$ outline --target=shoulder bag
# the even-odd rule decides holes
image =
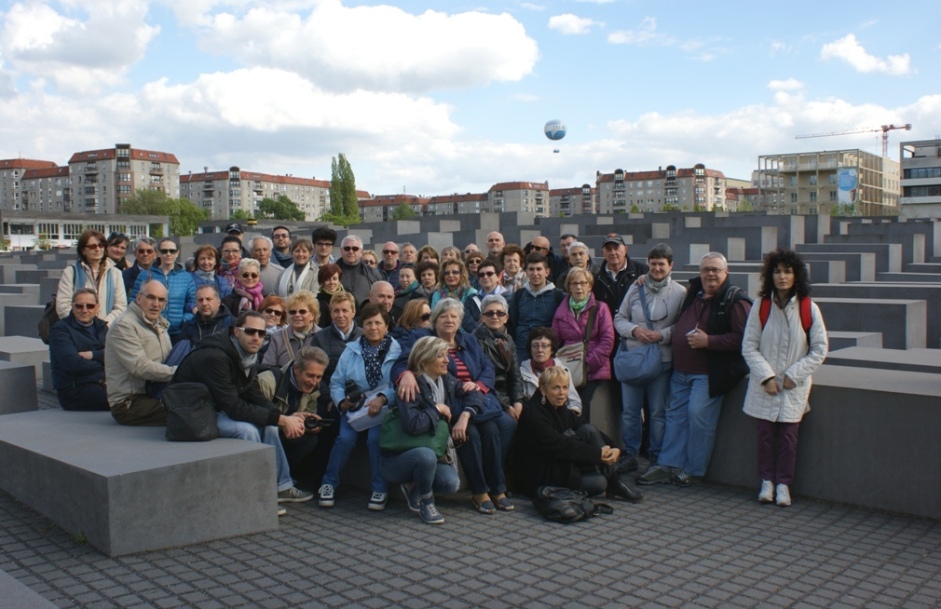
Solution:
[[[217,417],[210,391],[205,384],[193,382],[180,382],[171,384],[163,390],[161,401],[167,414],[166,439],[172,441],[207,441],[218,437]]]
[[[438,420],[434,434],[424,433],[416,435],[408,434],[403,427],[398,407],[390,409],[381,423],[379,445],[382,450],[401,453],[414,448],[423,447],[431,448],[439,459],[448,454],[448,448],[450,437],[450,429],[448,423],[443,419]]]
[[[582,342],[569,344],[559,349],[553,357],[562,362],[569,370],[572,380],[573,385],[577,388],[582,388],[588,383],[588,374],[586,357],[588,350],[588,345],[598,308],[597,301],[594,307],[589,311],[589,315],[586,326],[586,332]]]
[[[632,385],[644,385],[655,378],[659,374],[661,367],[660,349],[658,343],[648,343],[634,349],[628,349],[626,338],[621,343],[613,362],[615,375],[618,381]],[[648,328],[653,330],[647,305],[644,288],[640,286],[639,293],[641,302]]]

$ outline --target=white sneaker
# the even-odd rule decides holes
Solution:
[[[368,504],[368,509],[372,511],[381,511],[386,508],[387,498],[387,494],[380,492],[373,492],[371,496],[370,500]]]
[[[334,495],[335,491],[333,486],[329,484],[323,484],[318,491],[318,504],[320,507],[329,508],[334,506]]]
[[[776,488],[776,502],[778,506],[791,506],[791,498],[788,486],[783,484],[778,484]]]
[[[277,509],[277,513],[278,517],[286,515],[287,511],[286,508],[283,507],[279,505]]]
[[[760,503],[770,503],[774,502],[774,484],[769,480],[762,480],[758,499]]]

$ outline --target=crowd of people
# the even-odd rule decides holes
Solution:
[[[361,433],[367,437],[372,492],[367,508],[385,510],[391,484],[399,485],[409,508],[431,525],[444,522],[433,495],[456,493],[462,468],[477,512],[488,515],[515,510],[509,490],[532,493],[540,486],[559,486],[631,501],[643,500],[642,486],[670,483],[683,487],[697,483],[709,468],[723,396],[751,371],[743,411],[757,420],[759,501],[790,506],[799,424],[807,409],[812,374],[827,355],[827,335],[819,309],[810,300],[807,267],[796,252],[779,250],[766,254],[756,303],[729,280],[728,262],[720,252],[709,252],[699,261],[699,275],[684,284],[672,279],[673,251],[659,243],[641,260],[630,258],[626,241],[614,232],[603,239],[599,261],[574,234],[561,235],[558,254],[543,234],[524,245],[507,243],[497,230],[488,235],[484,249],[384,243],[378,252],[367,251],[357,235],[343,237],[336,258],[337,232],[325,226],[314,229],[308,240],[281,225],[244,243],[241,226],[233,222],[217,248],[204,244],[182,265],[178,241],[86,231],[78,238],[76,261],[65,268],[57,290],[56,309],[61,319],[50,331],[51,370],[61,406],[69,410],[109,410],[118,424],[166,425],[159,389],[175,382],[205,383],[217,411],[219,434],[274,445],[279,514],[285,503],[315,500],[324,508],[334,507],[342,471]],[[453,445],[441,455],[424,446],[397,451],[382,447],[383,420],[394,410],[406,435],[432,435],[443,425]],[[620,437],[611,438],[591,423],[592,405],[604,385],[620,407]],[[649,351],[653,370],[642,379],[620,373],[619,356]],[[640,455],[650,464],[639,472]]]

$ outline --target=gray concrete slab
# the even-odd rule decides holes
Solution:
[[[875,253],[875,267],[877,272],[900,272],[902,268],[902,245],[895,243],[836,243],[829,239],[823,244],[801,244],[796,251],[800,253]]]
[[[801,255],[807,263],[814,261],[844,261],[844,273],[846,281],[874,281],[876,276],[875,254],[867,253],[810,252],[801,252]]]
[[[0,294],[28,294],[26,293],[36,294],[38,299],[39,289],[39,284],[4,284],[0,286]]]
[[[926,325],[926,301],[922,300],[860,298],[842,298],[814,297],[814,302],[819,306],[828,330],[881,332],[883,340],[883,345],[888,348],[899,349],[922,348],[926,347],[925,329]]]
[[[4,609],[55,609],[56,605],[47,600],[27,586],[0,569],[0,597]]]
[[[36,378],[35,367],[29,363],[12,362],[0,360],[0,414],[4,415],[37,410],[38,406],[36,387]]]
[[[830,349],[826,362],[829,365],[868,368],[880,370],[898,370],[936,374],[941,375],[941,349],[918,349],[904,350],[862,347],[851,347],[837,350]]]
[[[856,346],[874,348],[882,348],[882,337],[881,333],[875,332],[851,332],[827,330],[830,352],[837,350]]]
[[[42,363],[49,360],[48,347],[38,338],[34,338],[16,335],[0,337],[0,361],[28,364],[34,366],[37,379],[41,379],[43,375]]]
[[[937,262],[927,262],[923,263],[914,263],[905,265],[905,272],[914,273],[926,273],[938,275],[941,275],[941,263]]]
[[[30,337],[38,337],[38,324],[41,319],[45,309],[45,305],[12,305],[4,307],[2,312],[4,317],[4,329],[17,329],[17,333],[21,335],[26,335]]]
[[[5,293],[0,298],[0,336],[5,336],[6,334],[4,309],[8,306],[39,305],[38,293]],[[12,333],[18,333],[19,329],[14,327]]]

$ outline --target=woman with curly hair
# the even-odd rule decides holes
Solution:
[[[470,286],[468,272],[463,262],[455,258],[447,258],[442,261],[440,274],[441,280],[438,290],[431,295],[431,307],[434,308],[442,299],[451,298],[458,300],[464,305],[464,315],[462,326],[465,332],[473,332],[479,322],[480,312],[479,298],[477,298],[477,290]]]
[[[510,244],[505,246],[499,256],[500,264],[503,269],[501,276],[501,283],[509,294],[520,288],[528,280],[522,266],[525,259],[525,254],[522,248],[515,244]]]

